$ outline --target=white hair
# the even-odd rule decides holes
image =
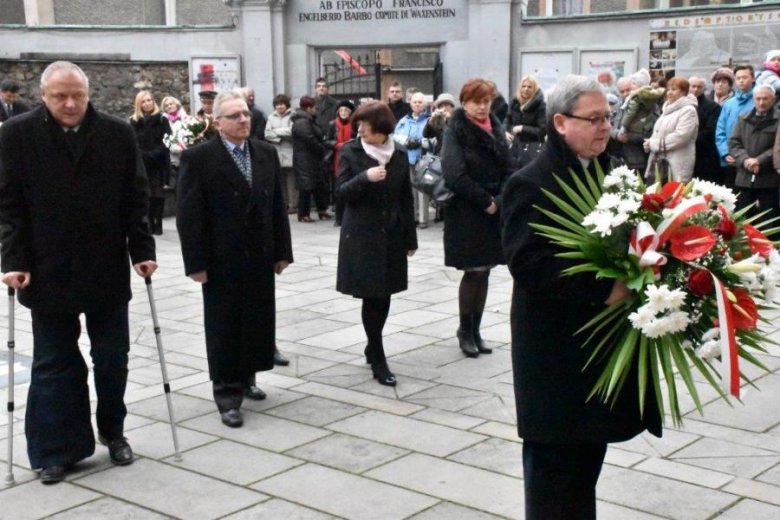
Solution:
[[[89,89],[89,79],[82,69],[77,65],[71,62],[65,61],[56,61],[47,66],[41,76],[40,85],[41,90],[45,90],[46,87],[53,73],[59,71],[68,71],[80,77],[84,83],[86,88]]]
[[[688,78],[689,85],[690,84],[692,80],[701,80],[704,84],[706,88],[707,82],[707,81],[704,77],[696,75],[693,75]]]
[[[231,90],[222,92],[217,95],[213,107],[213,115],[214,119],[221,117],[221,112],[222,104],[226,102],[234,100],[239,99],[246,102],[246,97],[243,92],[242,88],[238,88]]]
[[[771,85],[765,84],[761,84],[763,85],[756,85],[753,90],[754,94],[759,90],[766,90],[774,96],[776,93],[775,89]]]
[[[636,85],[635,81],[630,77],[621,77],[621,78],[617,80],[616,85],[619,89],[623,87],[623,85],[630,83],[631,85],[635,87]]]

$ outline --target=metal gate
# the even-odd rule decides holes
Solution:
[[[330,95],[337,99],[342,100],[346,99],[356,101],[362,98],[369,98],[380,99],[381,65],[376,51],[369,51],[353,55],[343,50],[336,50],[332,51],[338,56],[339,61],[321,64],[323,76],[328,82]]]

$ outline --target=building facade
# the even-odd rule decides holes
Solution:
[[[260,106],[269,111],[272,97],[281,91],[295,98],[312,91],[315,78],[327,75],[339,97],[381,97],[391,79],[401,79],[406,87],[417,86],[431,95],[444,91],[456,93],[467,78],[479,76],[492,79],[509,99],[522,75],[534,73],[546,88],[567,73],[625,75],[645,66],[655,76],[706,74],[718,66],[746,62],[759,66],[764,51],[780,47],[780,3],[735,0],[197,0],[0,0],[0,77],[9,74],[27,84],[27,95],[36,98],[34,81],[42,65],[61,57],[81,64],[100,77],[92,95],[98,105],[117,113],[126,113],[135,89],[151,88],[159,95],[172,94],[190,103],[199,89],[245,84],[254,86]]]

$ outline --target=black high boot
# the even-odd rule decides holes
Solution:
[[[460,326],[457,332],[457,336],[460,348],[467,357],[478,357],[480,350],[475,342],[473,324],[474,314],[461,314],[460,319]]]
[[[480,334],[480,326],[483,314],[483,312],[475,313],[473,320],[473,335],[474,341],[479,353],[490,354],[492,353],[492,349],[486,346]]]
[[[391,372],[387,363],[383,347],[380,343],[379,345],[369,345],[367,348],[367,356],[368,358],[370,353],[370,362],[374,379],[377,379],[380,385],[389,386],[396,386],[397,381],[395,375]]]

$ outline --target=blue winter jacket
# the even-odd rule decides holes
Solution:
[[[423,137],[423,130],[431,114],[425,111],[415,120],[411,113],[405,116],[398,122],[393,135],[393,139],[401,145],[406,146],[409,139],[415,139],[421,142],[421,146],[413,150],[407,150],[409,162],[412,165],[416,164],[425,149],[428,149],[429,145],[428,140]]]
[[[720,162],[721,166],[729,166],[724,157],[729,156],[728,142],[734,127],[740,115],[750,111],[754,108],[753,93],[753,86],[750,91],[746,93],[739,91],[723,105],[717,124],[715,140],[720,158]]]

